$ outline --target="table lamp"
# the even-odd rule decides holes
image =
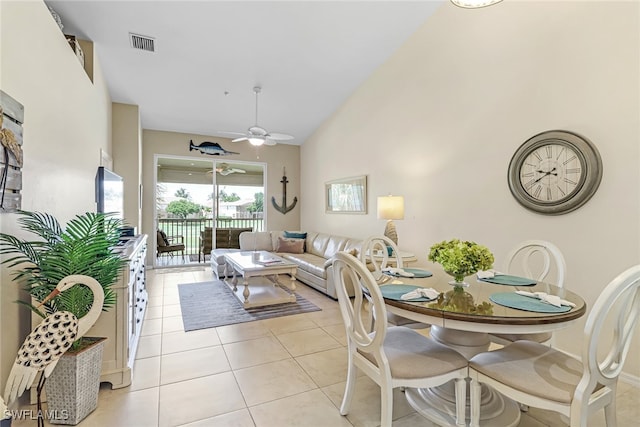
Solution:
[[[394,242],[397,246],[398,242],[398,239],[395,225],[392,220],[399,220],[404,219],[404,200],[403,196],[394,196],[391,195],[387,196],[379,196],[377,199],[377,215],[378,219],[386,219],[387,223],[385,228],[384,235]]]

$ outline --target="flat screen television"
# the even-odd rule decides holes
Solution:
[[[114,217],[116,217],[124,220],[124,185],[123,178],[102,166],[100,166],[97,171],[95,180],[96,194],[97,212],[102,213],[114,213]]]

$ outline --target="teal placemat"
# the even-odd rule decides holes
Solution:
[[[536,285],[537,283],[535,280],[527,278],[502,274],[504,275],[496,275],[495,277],[491,278],[477,279],[480,281],[503,285],[516,286],[527,286]]]
[[[405,268],[403,269],[407,272],[413,273],[415,278],[420,278],[431,277],[433,274],[429,271],[420,269],[412,268]]]
[[[416,289],[421,288],[421,286],[410,285],[400,284],[392,284],[380,286],[381,294],[386,298],[395,300],[402,301],[401,296]],[[431,299],[423,297],[409,300],[403,300],[410,302],[422,302],[431,301]]]
[[[546,313],[562,313],[570,311],[572,307],[566,306],[556,307],[556,306],[543,302],[538,299],[517,294],[513,292],[507,292],[503,293],[496,293],[489,296],[490,300],[497,304],[508,307],[528,311]]]
[[[420,269],[412,268],[403,268],[404,271],[409,272],[414,274],[413,278],[422,278],[431,277],[433,274],[429,271]],[[399,275],[388,272],[383,273],[393,277],[405,277]]]

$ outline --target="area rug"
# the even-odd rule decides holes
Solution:
[[[221,281],[211,281],[178,285],[181,309],[185,332],[189,331],[271,318],[316,311],[320,311],[321,309],[296,293],[296,302],[286,303],[245,309],[226,284]]]

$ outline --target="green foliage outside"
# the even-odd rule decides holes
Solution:
[[[219,200],[223,202],[232,202],[239,201],[241,198],[238,194],[234,192],[230,194],[227,194],[225,190],[221,189],[218,194],[219,194]]]
[[[254,194],[254,202],[250,205],[247,208],[248,211],[252,213],[259,212],[263,212],[264,194],[261,192],[259,192]]]
[[[191,197],[188,191],[184,188],[180,188],[174,193],[175,197],[177,197],[189,200]]]
[[[175,201],[170,202],[166,208],[166,212],[170,213],[180,218],[185,219],[189,215],[198,213],[203,211],[203,206],[190,201],[186,199],[173,200]]]

